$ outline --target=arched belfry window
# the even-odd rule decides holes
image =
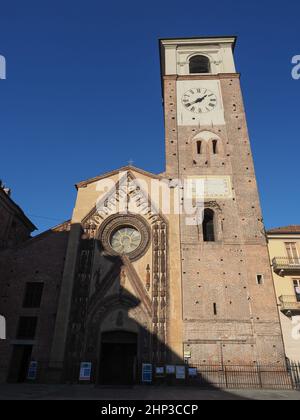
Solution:
[[[197,141],[196,143],[197,149],[197,153],[199,156],[202,152],[202,141]]]
[[[214,224],[215,226],[215,219],[214,221],[215,216],[214,211],[210,209],[205,209],[204,211],[203,224],[202,222],[203,230],[203,238],[204,242],[214,242],[215,240],[215,229]]]
[[[218,140],[214,140],[216,139],[212,140],[212,144],[213,154],[218,154]]]
[[[197,73],[210,73],[210,61],[208,57],[201,55],[192,56],[189,62],[189,70],[190,74]]]

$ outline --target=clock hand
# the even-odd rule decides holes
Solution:
[[[207,95],[203,96],[203,97],[198,99],[197,102],[201,102],[209,95]]]
[[[196,99],[195,101],[187,104],[185,105],[189,107],[190,106],[197,103],[200,103],[208,96],[206,95],[201,98]]]

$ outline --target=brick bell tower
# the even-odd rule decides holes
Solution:
[[[180,218],[181,274],[183,300],[183,351],[190,363],[203,364],[211,363],[285,365],[285,357],[273,283],[252,157],[240,84],[240,75],[236,72],[233,54],[236,41],[235,37],[160,39],[160,48],[165,124],[166,160],[166,176],[170,179],[201,179],[205,185],[203,217],[202,226],[187,226],[185,213]]]

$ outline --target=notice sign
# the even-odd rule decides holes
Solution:
[[[79,379],[81,381],[89,381],[91,377],[92,363],[88,362],[81,362],[80,366],[80,370]]]
[[[166,368],[166,373],[169,374],[175,374],[175,366],[173,365],[167,365]]]
[[[152,364],[147,364],[143,363],[142,368],[142,382],[145,383],[152,383]]]
[[[143,363],[142,370],[142,382],[147,383],[151,383],[152,381],[152,364],[150,363]]]
[[[189,368],[188,371],[190,377],[197,377],[197,369],[195,368]]]
[[[191,351],[184,351],[184,358],[186,359],[191,358]]]
[[[27,377],[28,380],[35,380],[37,376],[37,369],[38,363],[35,361],[31,361],[28,368]]]
[[[185,379],[185,366],[176,366],[176,379]]]
[[[156,367],[156,377],[163,377],[164,375],[164,367]]]

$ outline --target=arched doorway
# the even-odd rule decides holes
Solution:
[[[113,331],[109,332],[105,332],[101,334],[100,364],[99,367],[98,383],[105,385],[131,385],[135,383],[137,370],[137,334],[125,331]]]

